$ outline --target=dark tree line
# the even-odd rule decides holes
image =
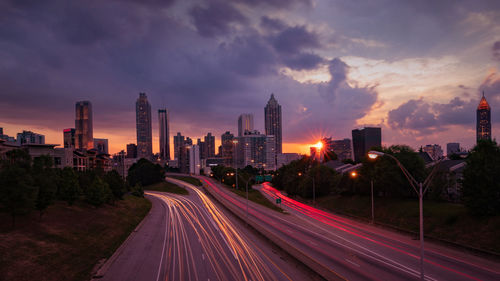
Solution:
[[[0,210],[11,214],[13,225],[17,216],[27,214],[34,210],[38,211],[41,219],[47,208],[57,200],[66,202],[71,205],[78,201],[84,201],[97,207],[106,203],[112,204],[117,200],[121,200],[127,189],[126,183],[116,171],[111,171],[107,173],[97,170],[78,172],[69,167],[62,169],[54,168],[52,157],[45,155],[31,159],[30,155],[23,149],[18,149],[6,152],[5,159],[0,162]]]
[[[278,169],[274,176],[272,183],[276,187],[287,192],[291,196],[298,195],[309,199],[312,195],[313,178],[317,196],[332,194],[349,196],[354,195],[370,195],[370,184],[373,179],[375,196],[398,198],[417,197],[417,195],[395,161],[389,157],[379,157],[375,160],[365,158],[362,162],[362,166],[357,172],[357,177],[352,177],[349,173],[339,174],[306,156]],[[495,141],[480,141],[468,155],[463,173],[462,188],[462,195],[461,202],[475,215],[496,215],[500,214],[500,166],[500,149]],[[396,157],[418,182],[424,181],[431,172],[434,167],[426,168],[423,160],[411,147],[404,145],[394,145],[389,147],[375,149]],[[455,181],[445,169],[438,166],[426,194],[426,199],[442,200],[445,187],[450,186],[450,180]]]

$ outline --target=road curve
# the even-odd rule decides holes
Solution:
[[[304,280],[305,274],[293,275],[294,271],[281,260],[279,256],[271,254],[260,245],[258,239],[253,239],[232,221],[199,189],[191,185],[172,179],[168,180],[188,188],[190,194],[186,196],[160,192],[146,192],[146,197],[154,203],[150,213],[145,219],[138,231],[132,235],[103,274],[102,280],[150,280],[154,281],[165,280],[286,280]]]

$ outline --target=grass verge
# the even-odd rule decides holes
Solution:
[[[169,182],[165,181],[166,182],[160,182],[152,185],[146,186],[145,185],[144,190],[155,191],[159,191],[172,193],[184,195],[188,195],[189,193],[185,188]]]
[[[277,211],[283,213],[284,211],[283,209],[277,206],[267,199],[260,191],[253,189],[249,188],[248,192],[248,196],[249,200],[261,205],[262,205],[275,211]],[[228,187],[229,190],[238,195],[244,198],[246,198],[246,191]]]
[[[496,253],[500,253],[500,237],[498,234],[500,230],[500,216],[488,217],[476,217],[469,215],[465,207],[460,204],[454,204],[446,202],[438,202],[425,200],[424,203],[424,232],[426,236]],[[419,213],[418,200],[386,198],[375,198],[375,221],[379,223],[398,228],[404,230],[418,233],[419,229]],[[371,208],[370,197],[354,196],[350,197],[346,196],[327,196],[322,198],[317,199],[319,206],[332,211],[366,219],[371,218]]]
[[[99,208],[95,208],[80,202],[70,206],[63,202],[58,202],[48,208],[46,213],[40,222],[37,211],[20,218],[13,229],[7,214],[0,213],[0,260],[0,279],[7,281],[14,280],[18,281],[29,280],[83,280],[88,281],[92,270],[99,260],[110,257],[140,222],[151,208],[151,204],[147,199],[130,196],[125,196],[124,200],[117,201],[114,206],[107,205]]]
[[[190,176],[168,176],[179,180],[181,180],[196,186],[202,186],[202,184],[200,180],[196,178],[194,178]]]

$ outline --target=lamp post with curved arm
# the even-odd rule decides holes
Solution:
[[[375,159],[381,156],[387,156],[393,159],[397,164],[402,171],[405,176],[414,190],[417,194],[419,198],[419,223],[420,245],[420,279],[423,280],[425,279],[424,270],[424,240],[423,217],[423,198],[429,186],[429,184],[438,164],[440,161],[436,164],[433,170],[423,182],[417,182],[414,178],[406,169],[400,162],[397,158],[389,154],[384,153],[379,151],[369,151],[367,156],[371,159]]]

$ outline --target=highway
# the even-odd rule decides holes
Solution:
[[[284,258],[271,248],[266,241],[245,230],[243,224],[223,211],[197,187],[175,179],[167,180],[186,187],[190,194],[186,196],[160,192],[146,192],[146,197],[154,203],[150,214],[146,217],[136,233],[132,234],[103,274],[102,280],[150,280],[154,281],[165,280],[297,280],[307,280],[308,276],[291,264],[287,263]]]
[[[285,196],[268,184],[264,184],[261,191],[272,200],[278,197],[282,198],[283,206],[290,214],[282,214],[250,202],[248,214],[248,219],[257,222],[263,227],[287,241],[289,245],[301,251],[331,271],[325,278],[343,280],[419,280],[419,253],[418,242],[386,231],[379,231],[375,228],[313,208]],[[425,269],[426,280],[500,280],[499,266],[489,261],[485,261],[475,257],[458,258],[452,255],[448,255],[449,251],[442,251],[426,250]],[[204,177],[202,179],[210,191],[224,199],[227,203],[246,211],[246,200],[221,187],[217,181]]]

